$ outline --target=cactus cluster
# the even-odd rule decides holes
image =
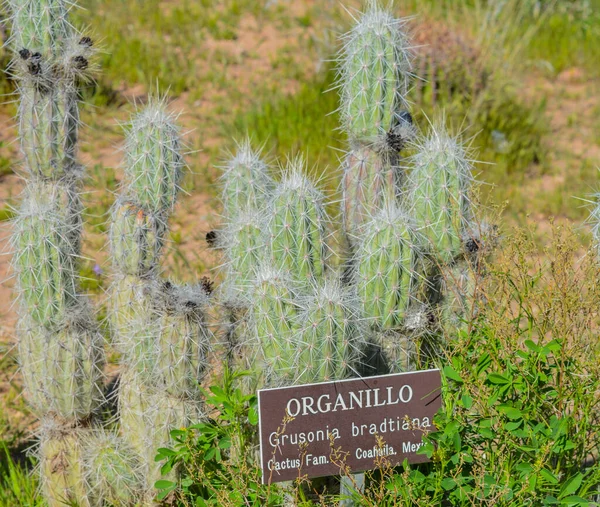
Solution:
[[[118,418],[107,427],[99,416],[104,398],[102,370],[104,341],[95,323],[94,311],[80,291],[79,277],[83,221],[80,194],[82,167],[77,160],[78,84],[88,77],[94,45],[69,25],[69,0],[8,0],[13,16],[13,68],[20,92],[19,127],[27,182],[12,239],[20,316],[18,328],[20,362],[29,402],[42,418],[39,450],[42,484],[50,507],[69,502],[85,506],[152,505],[159,466],[154,460],[157,449],[168,445],[171,428],[185,426],[205,417],[197,385],[208,371],[212,336],[209,325],[210,308],[218,299],[226,315],[228,355],[256,373],[254,386],[307,383],[415,369],[442,333],[458,328],[474,313],[469,307],[476,291],[475,275],[492,233],[476,223],[472,200],[473,173],[466,148],[446,131],[443,120],[436,122],[427,134],[418,133],[409,110],[412,52],[401,21],[373,0],[344,39],[339,59],[340,113],[349,148],[342,161],[341,216],[346,249],[336,256],[330,239],[334,231],[325,196],[307,176],[304,158],[289,158],[278,177],[249,140],[242,141],[222,170],[223,224],[206,239],[223,254],[222,283],[215,296],[210,283],[182,284],[165,279],[160,264],[184,170],[180,131],[164,100],[152,98],[127,126],[123,186],[111,210],[109,239],[113,278],[107,303],[112,345],[120,354],[122,370],[118,386]]]
[[[260,351],[260,357],[252,361],[264,372],[263,381],[269,383],[311,382],[357,374],[387,373],[413,369],[419,364],[421,338],[439,335],[450,321],[454,327],[466,317],[465,306],[473,297],[473,262],[478,256],[469,245],[482,239],[471,232],[477,229],[471,199],[473,179],[466,148],[445,130],[443,118],[432,126],[429,134],[421,135],[413,124],[407,97],[411,80],[412,51],[403,29],[405,21],[396,18],[372,0],[343,41],[339,61],[340,114],[349,145],[343,163],[341,214],[347,247],[340,264],[327,243],[333,226],[325,211],[325,198],[306,177],[303,159],[289,159],[276,185],[260,155],[245,140],[225,167],[222,193],[224,224],[217,237],[225,257],[225,299],[236,293],[236,307],[237,339]],[[460,283],[450,280],[459,273]],[[247,192],[238,191],[243,183]]]

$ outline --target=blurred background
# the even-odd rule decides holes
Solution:
[[[349,0],[80,0],[72,18],[89,32],[101,50],[96,80],[84,89],[82,159],[87,167],[85,262],[86,290],[101,297],[108,282],[105,247],[107,214],[120,180],[122,122],[153,92],[169,95],[171,111],[180,112],[189,151],[185,192],[174,218],[167,264],[172,275],[184,280],[209,273],[219,260],[207,249],[203,236],[218,223],[218,167],[235,145],[233,140],[248,135],[275,161],[301,152],[331,200],[336,200],[340,159],[345,142],[338,128],[335,58],[340,34],[348,29],[362,2]],[[513,225],[529,227],[542,247],[552,220],[583,224],[588,214],[585,202],[598,187],[600,156],[600,0],[396,0],[395,14],[408,17],[406,26],[415,47],[414,84],[410,98],[416,123],[426,132],[430,120],[444,115],[450,129],[471,145],[481,186],[481,201],[493,213],[502,209],[502,230],[508,233]],[[13,452],[24,445],[32,419],[22,398],[12,350],[15,318],[11,306],[11,280],[0,286],[0,440]],[[0,50],[0,90],[5,99],[0,111],[0,219],[3,224],[2,242],[5,250],[12,210],[22,186],[15,123],[14,85],[4,70],[10,59],[7,50]],[[9,256],[0,256],[0,280],[8,277]],[[583,225],[580,237],[582,250],[590,238]],[[11,27],[5,19],[1,33],[6,40]]]

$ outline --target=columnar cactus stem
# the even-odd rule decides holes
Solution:
[[[223,214],[228,224],[232,222],[239,213],[252,213],[264,209],[270,198],[275,185],[269,173],[269,169],[266,163],[262,160],[260,151],[253,150],[249,138],[237,144],[236,153],[223,168],[223,172],[221,177],[223,188],[222,192]]]
[[[356,268],[356,282],[359,298],[363,306],[364,315],[369,319],[373,328],[379,330],[400,328],[411,304],[415,302],[419,284],[423,283],[422,274],[422,240],[414,224],[406,213],[394,203],[388,203],[365,227],[365,231],[361,239],[361,244],[354,261]]]
[[[143,493],[143,476],[141,464],[136,454],[124,440],[116,434],[101,431],[90,435],[85,443],[83,451],[85,467],[83,471],[85,482],[89,488],[92,507],[102,507],[106,505],[117,505],[125,507],[134,507],[139,504]]]
[[[122,360],[126,370],[120,381],[119,402],[120,421],[124,441],[137,453],[143,477],[143,504],[153,503],[155,481],[160,479],[160,466],[153,461],[157,448],[169,445],[170,429],[188,425],[202,417],[197,386],[206,367],[210,336],[204,315],[209,301],[209,294],[204,286],[178,286],[158,279],[160,255],[168,230],[167,222],[176,200],[183,169],[179,129],[161,101],[151,100],[148,106],[134,117],[127,134],[126,155],[127,164],[122,194],[113,207],[110,240],[113,265],[118,274],[112,290],[111,320],[115,342],[122,353]]]
[[[461,144],[447,133],[443,126],[435,126],[414,157],[414,167],[410,175],[409,190],[409,199],[413,209],[413,213],[424,233],[428,239],[432,249],[440,264],[449,264],[463,252],[463,238],[471,226],[473,215],[470,200],[470,192],[473,180],[472,167]]]
[[[41,481],[46,500],[51,507],[72,503],[84,506],[90,505],[88,490],[82,475],[83,461],[81,450],[90,425],[103,399],[102,382],[103,342],[84,297],[79,292],[79,273],[81,252],[82,208],[79,194],[82,169],[77,161],[78,99],[78,83],[87,77],[89,60],[93,53],[91,39],[81,36],[68,22],[67,15],[72,5],[65,0],[8,0],[13,22],[11,41],[14,57],[11,67],[17,81],[20,100],[18,113],[20,138],[25,168],[29,176],[20,210],[16,219],[12,243],[14,249],[13,264],[16,273],[19,310],[19,358],[27,396],[35,411],[43,419],[39,449]]]
[[[366,11],[350,31],[343,38],[343,46],[340,57],[341,116],[344,127],[351,140],[363,144],[382,147],[396,145],[397,129],[401,124],[400,110],[407,107],[406,96],[410,85],[411,69],[411,50],[407,39],[402,29],[405,21],[394,17],[374,0],[370,0]]]
[[[323,196],[304,175],[304,161],[299,158],[290,162],[282,180],[276,189],[269,208],[268,234],[269,258],[275,268],[289,272],[294,280],[304,283],[321,278],[326,270],[329,253],[327,242],[327,217],[324,209]]]
[[[287,273],[264,266],[256,275],[256,279],[250,311],[250,327],[260,348],[259,363],[263,363],[267,369],[265,381],[269,384],[274,384],[293,381],[296,350],[295,342],[298,330],[298,292],[294,289],[294,284]]]
[[[406,98],[410,84],[412,52],[403,30],[404,20],[394,18],[391,13],[380,7],[377,1],[372,0],[353,28],[343,38],[344,43],[339,58],[339,82],[341,98],[340,110],[343,127],[349,138],[350,148],[343,164],[342,193],[343,224],[349,246],[355,251],[357,239],[365,222],[388,201],[399,198],[403,181],[403,169],[400,164],[399,153],[407,142],[414,137],[411,115],[405,110],[408,106]]]
[[[297,377],[295,382],[306,383],[342,379],[352,375],[356,370],[364,344],[364,333],[359,316],[360,312],[353,290],[342,286],[338,279],[327,280],[321,285],[315,285],[311,294],[301,300],[301,311],[297,317],[301,327],[299,331],[297,348],[298,354],[296,361]]]
[[[219,245],[223,249],[226,259],[226,279],[224,290],[226,301],[231,304],[236,304],[240,299],[247,300],[250,296],[255,274],[258,268],[265,259],[265,241],[267,237],[265,233],[267,221],[265,211],[250,210],[245,212],[240,211],[219,233]]]

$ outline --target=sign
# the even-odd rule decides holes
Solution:
[[[432,418],[441,406],[441,381],[440,370],[430,370],[262,390],[258,391],[261,464],[264,484],[292,480],[301,476],[316,477],[340,474],[341,464],[353,473],[377,468],[385,459],[392,467],[407,459],[409,463],[428,462],[427,457],[416,453],[422,443],[422,433],[435,430]]]

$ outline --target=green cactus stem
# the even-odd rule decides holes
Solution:
[[[297,294],[293,282],[285,272],[278,271],[270,267],[263,267],[257,274],[250,312],[250,326],[260,350],[258,362],[264,364],[266,368],[265,381],[269,384],[275,384],[287,381],[292,381],[295,373],[296,340],[298,329],[298,311]]]
[[[403,32],[404,20],[394,18],[391,13],[380,7],[378,1],[370,0],[367,8],[350,31],[343,38],[343,45],[339,58],[339,83],[341,90],[341,102],[340,111],[344,127],[352,141],[398,151],[396,128],[401,127],[400,111],[407,106],[406,96],[410,85],[412,55],[408,40]]]
[[[304,175],[304,160],[299,158],[289,163],[286,173],[274,193],[269,210],[269,222],[267,227],[269,238],[268,242],[270,259],[275,268],[289,272],[295,280],[306,283],[324,276],[329,252],[327,244],[327,225],[328,221],[323,202],[323,196]]]
[[[406,213],[394,203],[387,203],[383,209],[366,224],[354,262],[355,268],[355,281],[364,316],[368,319],[374,329],[394,329],[402,326],[405,317],[418,292],[418,288],[422,281],[421,275],[422,240],[414,225]]]
[[[148,274],[157,267],[164,241],[164,237],[167,231],[164,219],[156,216],[133,203],[122,202],[114,205],[110,230],[110,245],[113,262],[121,273],[129,275],[143,276]]]
[[[69,184],[46,182],[32,182],[27,185],[22,202],[14,224],[14,232],[11,240],[14,253],[13,265],[17,278],[17,290],[21,306],[36,323],[49,329],[59,328],[65,321],[70,309],[78,305],[78,263],[81,222],[79,213],[81,206],[75,187]]]
[[[28,401],[39,414],[45,415],[49,414],[72,423],[88,418],[104,402],[102,383],[103,350],[104,340],[92,323],[86,308],[71,309],[72,321],[65,323],[63,328],[52,332],[24,318],[19,321],[19,359]]]
[[[357,240],[360,236],[364,224],[371,219],[376,210],[381,209],[386,202],[391,202],[399,198],[401,183],[401,169],[398,165],[400,157],[391,153],[378,153],[368,147],[360,146],[350,150],[346,156],[343,166],[342,185],[342,210],[344,230],[351,246],[356,247]]]
[[[140,375],[133,371],[128,371],[121,378],[119,388],[119,404],[120,424],[124,439],[135,451],[141,460],[144,479],[145,496],[150,498],[155,494],[154,483],[161,478],[160,469],[160,464],[154,461],[157,448],[170,446],[170,431],[197,423],[204,418],[200,405],[183,398],[172,396],[160,389],[146,382]]]
[[[473,179],[472,174],[472,167],[464,149],[457,139],[450,136],[443,127],[433,127],[431,133],[423,143],[414,159],[414,167],[410,174],[409,195],[413,213],[423,233],[427,238],[433,252],[441,264],[450,263],[463,252],[463,241],[466,231],[470,230],[473,213],[470,196]]]
[[[75,504],[81,507],[91,507],[84,477],[83,454],[83,446],[89,435],[89,430],[82,428],[65,426],[49,418],[42,421],[38,453],[42,490],[48,507],[62,507]]]
[[[182,146],[178,127],[175,122],[175,117],[166,110],[164,101],[152,99],[146,107],[133,118],[127,131],[126,142],[127,161],[124,180],[125,198],[135,203],[141,208],[158,215],[170,212],[174,207],[183,174],[184,162],[181,152]]]
[[[233,218],[219,234],[219,244],[223,249],[226,260],[225,268],[226,280],[223,290],[226,301],[230,304],[235,304],[240,300],[247,300],[250,295],[254,280],[254,276],[265,258],[265,243],[266,237],[265,232],[267,221],[264,212],[253,211],[241,212]]]
[[[153,331],[152,342],[148,348],[150,355],[141,374],[148,375],[147,380],[170,395],[194,400],[198,398],[199,392],[198,385],[208,367],[208,352],[210,348],[212,335],[207,326],[206,312],[210,303],[210,296],[203,284],[177,286],[170,282],[161,282],[154,283],[152,299],[154,317],[147,327]]]
[[[89,490],[89,497],[92,507],[103,507],[109,505],[128,507],[136,507],[143,497],[144,481],[141,464],[135,452],[117,435],[110,432],[100,431],[95,431],[87,438],[83,448],[85,482]]]
[[[237,149],[235,154],[223,168],[221,179],[223,188],[222,192],[223,214],[227,222],[234,221],[240,213],[252,213],[265,208],[270,198],[275,185],[270,175],[268,165],[262,160],[260,150],[253,150],[249,138],[237,144]]]
[[[364,344],[364,333],[361,325],[359,305],[351,289],[345,287],[336,279],[329,279],[319,286],[315,285],[310,296],[302,298],[298,318],[300,325],[297,348],[299,352],[296,361],[296,383],[308,383],[343,379],[355,372]]]

